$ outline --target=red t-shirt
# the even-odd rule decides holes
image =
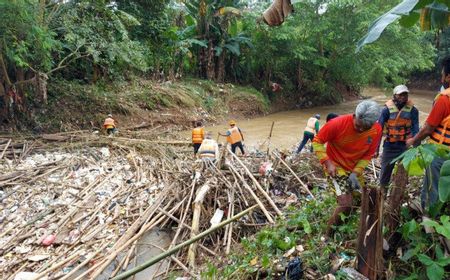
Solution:
[[[445,117],[446,118],[449,114],[450,116],[450,99],[448,96],[442,95],[435,101],[435,103],[426,121],[430,126],[434,126],[435,127],[439,125]]]
[[[318,144],[323,144],[327,143],[326,150],[326,156],[338,165],[348,171],[353,171],[358,162],[362,160],[368,163],[375,153],[382,134],[382,127],[377,122],[368,130],[362,133],[355,130],[353,123],[353,114],[347,114],[334,119],[325,124],[316,136],[313,141]],[[318,157],[322,162],[327,159]]]

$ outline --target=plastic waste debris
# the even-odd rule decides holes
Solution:
[[[42,242],[42,245],[46,246],[50,246],[55,241],[56,237],[55,235],[51,234],[47,236],[46,236]]]
[[[19,272],[14,278],[14,280],[48,280],[48,278],[47,276],[36,279],[36,278],[39,274],[38,273],[30,272]]]
[[[286,268],[285,275],[285,280],[298,280],[302,278],[303,276],[303,262],[300,257],[295,257],[294,259],[290,260]]]
[[[218,208],[217,208],[213,216],[210,221],[211,225],[211,227],[213,227],[220,223],[223,217],[224,213],[224,211]]]
[[[265,162],[260,166],[259,170],[259,174],[262,176],[268,176],[272,173],[273,169],[272,164],[271,162]]]

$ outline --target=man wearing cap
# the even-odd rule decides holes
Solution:
[[[308,141],[312,141],[313,140],[315,135],[319,132],[319,128],[320,124],[319,123],[320,116],[321,115],[317,114],[316,115],[308,119],[308,121],[304,131],[303,139],[298,148],[295,154],[299,154],[307,143]],[[312,151],[313,147],[311,145],[311,153]]]
[[[393,98],[386,102],[378,122],[382,126],[385,137],[381,159],[380,184],[381,186],[386,187],[389,185],[392,172],[395,164],[390,162],[406,151],[406,140],[416,135],[419,130],[419,112],[408,97],[409,89],[404,85],[397,85],[393,91]]]
[[[327,223],[327,236],[331,234],[333,226],[342,223],[341,214],[347,215],[350,214],[353,206],[353,190],[359,189],[364,183],[363,172],[370,161],[376,150],[382,134],[382,127],[376,122],[379,118],[380,114],[380,108],[378,104],[371,100],[366,100],[358,104],[354,114],[348,114],[340,116],[325,124],[320,131],[315,137],[313,141],[314,152],[325,169],[330,187],[335,188],[337,197],[337,206]]]
[[[236,149],[238,146],[240,150],[242,155],[245,155],[243,144],[244,138],[241,130],[236,126],[236,122],[232,119],[229,123],[230,127],[225,134],[223,134],[219,132],[219,135],[228,137],[227,138],[227,142],[231,144],[231,149],[233,153],[236,153]]]

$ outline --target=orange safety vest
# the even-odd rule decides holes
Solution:
[[[203,140],[204,136],[204,128],[200,127],[199,127],[192,129],[192,143],[197,144],[201,144]]]
[[[227,131],[231,133],[229,134],[231,135],[227,136],[227,142],[231,144],[234,144],[238,142],[242,141],[242,137],[240,132],[238,128],[236,126],[232,128]]]
[[[103,125],[106,129],[115,128],[115,123],[114,119],[107,117],[109,118],[106,118]]]
[[[409,100],[405,106],[399,111],[397,107],[392,100],[388,100],[385,105],[388,108],[390,113],[388,121],[384,124],[384,132],[386,135],[386,141],[393,143],[394,142],[404,142],[412,136],[411,127],[412,127],[411,112],[413,107],[413,103]]]
[[[430,137],[430,143],[434,143],[441,144],[448,146],[450,146],[450,115],[449,115],[443,119],[439,125],[433,132]],[[446,89],[446,90],[442,92],[438,95],[436,99],[440,97],[442,95],[446,96],[450,99],[450,89]]]
[[[216,148],[215,141],[211,139],[204,139],[199,149],[198,153],[200,154],[200,158],[210,158],[214,159],[216,156]]]
[[[318,120],[317,118],[312,117],[308,119],[307,126],[305,127],[305,131],[307,131],[313,134],[317,133],[316,132],[315,127],[315,125]]]

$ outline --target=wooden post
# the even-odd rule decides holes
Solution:
[[[382,250],[383,246],[382,228],[383,222],[382,218],[383,210],[383,188],[368,187],[362,187],[362,194],[361,211],[357,249],[357,270],[362,274],[371,280],[375,280],[382,270],[383,264]]]
[[[398,164],[397,172],[394,177],[394,186],[388,199],[387,208],[385,212],[386,216],[385,224],[389,232],[388,241],[390,240],[391,236],[395,233],[399,223],[400,215],[400,210],[403,200],[406,187],[408,181],[408,177],[405,169],[402,164]]]

